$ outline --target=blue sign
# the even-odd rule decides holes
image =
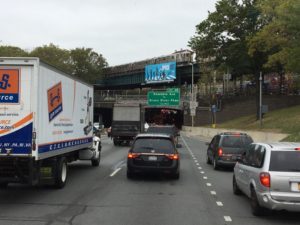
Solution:
[[[147,83],[166,82],[174,81],[176,78],[176,62],[169,62],[165,63],[148,65],[145,68],[145,82]]]

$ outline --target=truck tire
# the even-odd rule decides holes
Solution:
[[[54,186],[59,189],[63,188],[65,185],[67,181],[67,170],[68,172],[67,165],[67,161],[65,157],[62,157],[58,159],[56,163],[54,182],[55,182]]]
[[[120,144],[120,142],[116,139],[114,137],[113,142],[115,146],[121,145]]]
[[[99,157],[92,159],[91,158],[91,163],[93,167],[98,167],[100,163],[101,157],[100,150],[98,156]]]

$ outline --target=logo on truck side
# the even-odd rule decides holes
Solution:
[[[61,82],[48,89],[47,93],[48,99],[48,108],[49,118],[49,122],[54,119],[57,115],[63,111],[62,96],[62,87]]]
[[[19,69],[0,69],[0,104],[7,103],[19,103],[20,93],[19,89],[20,85],[19,80],[20,82],[20,78],[19,73],[20,75]]]

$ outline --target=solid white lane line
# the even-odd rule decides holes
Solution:
[[[205,175],[203,178],[204,179],[208,179]]]
[[[219,201],[216,202],[218,206],[223,206],[223,203]]]
[[[122,168],[117,168],[111,175],[110,173],[110,177],[112,177],[118,173],[121,169]]]
[[[232,220],[230,216],[224,216],[224,220],[227,222],[232,222]]]
[[[216,195],[216,191],[210,191],[211,195]]]
[[[206,183],[207,186],[212,186],[212,184],[210,183]]]

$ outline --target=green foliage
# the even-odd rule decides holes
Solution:
[[[203,59],[207,59],[210,57],[214,58],[213,62],[214,66],[211,68],[216,69],[221,66],[227,65],[226,66],[234,76],[238,76],[247,73],[247,74],[253,71],[254,64],[253,60],[248,53],[247,38],[251,35],[256,32],[258,26],[257,21],[259,14],[258,10],[255,7],[256,0],[221,0],[216,3],[216,12],[210,12],[208,18],[196,26],[196,35],[192,37],[189,43],[192,49],[196,52],[198,60]]]
[[[23,57],[28,56],[28,53],[20,48],[19,47],[9,46],[0,46],[0,57]]]
[[[102,74],[102,69],[108,65],[105,59],[102,55],[95,52],[90,48],[77,48],[73,50],[71,50],[70,54],[72,62],[73,68],[73,73],[74,75],[91,83],[95,83],[96,80],[99,79]]]
[[[299,62],[300,58],[300,4],[300,0],[259,0],[257,6],[261,13],[260,20],[264,25],[253,37],[249,39],[249,54],[253,56],[258,51],[268,53],[268,60],[264,66],[268,68],[275,68],[281,65],[288,71],[295,72],[300,72],[300,66]]]
[[[20,48],[12,46],[0,46],[0,56],[7,57],[38,57],[44,62],[53,66],[67,73],[75,76],[87,82],[91,83],[95,83],[95,81],[101,77],[102,73],[102,69],[108,65],[105,58],[100,54],[97,53],[90,48],[78,48],[71,50],[67,50],[59,47],[51,43],[49,45],[45,45],[40,47],[36,47],[32,52],[28,53]]]
[[[30,51],[30,56],[35,57],[39,57],[42,61],[51,65],[59,69],[64,71],[69,74],[73,72],[73,69],[71,64],[71,60],[70,53],[68,50],[59,48],[59,47],[51,43],[48,45],[43,45],[45,46],[35,48],[31,53]]]

